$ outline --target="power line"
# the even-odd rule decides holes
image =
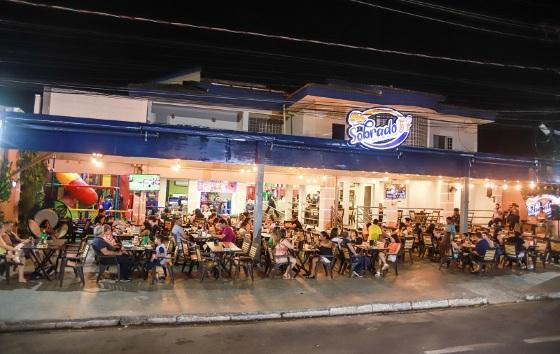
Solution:
[[[437,22],[464,28],[472,30],[479,31],[513,37],[531,40],[536,40],[546,42],[550,42],[555,43],[555,41],[550,40],[542,38],[537,38],[529,36],[507,32],[500,31],[491,29],[473,26],[451,21],[445,20],[440,19],[419,14],[396,9],[380,5],[358,0],[347,0],[350,2],[362,5],[402,14],[419,18],[426,20]]]
[[[558,96],[556,92],[542,90],[535,87],[505,85],[492,82],[460,78],[455,78],[406,70],[402,70],[330,60],[290,55],[283,53],[266,52],[221,46],[195,43],[165,39],[160,39],[113,33],[109,34],[101,32],[71,28],[67,29],[62,27],[44,25],[0,19],[0,24],[7,24],[22,27],[29,27],[39,30],[42,35],[70,38],[74,37],[79,38],[83,35],[102,37],[105,41],[122,42],[133,40],[150,43],[164,48],[168,45],[178,46],[186,48],[201,48],[205,50],[216,50],[248,56],[257,57],[263,57],[309,63],[357,69],[375,72],[379,71],[412,76],[423,78],[426,83],[437,83],[441,81],[488,87],[511,91],[516,91],[547,96]],[[161,52],[161,57],[185,58],[183,55],[174,55],[168,51]],[[0,31],[6,30],[11,31],[21,31],[17,29],[5,28],[0,27]],[[37,55],[34,50],[24,56]],[[23,33],[36,33],[24,29]],[[98,62],[98,59],[92,59],[91,62]],[[120,65],[123,61],[114,61]],[[228,75],[233,75],[229,69]],[[59,36],[56,31],[61,32]],[[446,93],[451,89],[447,88]],[[304,75],[309,76],[309,72]],[[472,95],[472,90],[468,93]],[[71,62],[76,61],[72,58]]]
[[[136,16],[122,15],[106,12],[73,8],[64,6],[52,5],[41,3],[35,3],[23,0],[4,0],[4,1],[16,4],[69,12],[107,17],[124,20],[165,25],[183,28],[187,28],[248,36],[311,44],[350,49],[354,49],[385,54],[398,55],[427,59],[433,59],[451,62],[460,63],[492,66],[496,67],[540,71],[550,71],[555,72],[553,69],[544,67],[520,65],[461,58],[457,58],[419,53],[377,48],[369,46],[363,46],[312,39],[302,38],[248,31],[230,29],[226,28],[191,24]]]
[[[468,17],[490,22],[522,28],[531,29],[531,30],[540,31],[541,29],[539,26],[532,24],[520,21],[514,20],[472,12],[453,8],[435,4],[431,3],[414,0],[396,0],[402,2],[430,8],[445,12],[451,13],[457,15]]]

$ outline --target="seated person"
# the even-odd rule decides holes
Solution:
[[[225,242],[235,242],[236,238],[235,232],[233,230],[231,226],[229,226],[226,220],[222,218],[219,221],[216,225],[216,231],[220,233],[216,236],[220,241]]]
[[[147,262],[145,267],[146,271],[151,270],[157,267],[157,266],[161,266],[164,270],[164,277],[160,279],[157,271],[155,274],[155,281],[164,280],[167,275],[166,271],[166,267],[168,264],[168,260],[167,249],[164,243],[163,244],[164,239],[162,235],[157,235],[155,239],[155,246],[156,244],[155,251],[151,257],[150,262]]]
[[[342,247],[347,247],[351,258],[351,266],[352,276],[362,277],[364,274],[367,268],[371,267],[370,258],[357,252],[354,246],[356,238],[357,233],[356,229],[352,231],[353,236],[349,235],[349,233],[345,231],[341,233],[342,241]]]
[[[56,239],[56,234],[52,226],[48,220],[45,220],[39,225],[41,229],[41,233],[45,233],[46,234],[48,239]]]
[[[106,216],[104,214],[100,214],[94,219],[94,223],[93,232],[94,238],[97,237],[101,237],[103,233],[103,226],[105,223]]]
[[[359,230],[351,230],[350,234],[350,238],[353,243],[359,245],[361,245],[363,242],[363,237],[361,233],[359,233]]]
[[[175,219],[173,229],[172,227],[171,233],[174,238],[177,245],[181,245],[181,242],[188,240],[187,235],[186,235],[182,226],[182,221],[180,218],[176,218],[178,219]]]
[[[298,219],[296,215],[295,217],[292,218],[291,223],[286,225],[287,228],[290,228],[296,230],[296,231],[303,230],[303,227],[301,223]]]
[[[476,233],[475,237],[476,243],[475,249],[471,252],[470,257],[470,263],[472,268],[471,272],[474,273],[480,271],[480,266],[479,262],[483,260],[487,250],[490,248],[489,244],[487,240],[483,238],[481,233]]]
[[[103,231],[103,236],[94,238],[91,245],[95,252],[98,257],[105,256],[115,256],[117,262],[120,266],[120,271],[121,281],[130,281],[129,277],[129,273],[132,260],[125,252],[116,248],[105,240],[112,238],[112,231],[110,225],[105,225]]]
[[[7,232],[11,227],[11,222],[4,222],[0,227],[0,255],[5,255],[7,261],[17,264],[18,278],[18,282],[22,283],[26,283],[26,280],[24,276],[24,263],[25,259],[22,259],[23,254],[22,247],[30,241],[23,241],[16,245],[13,245]]]
[[[527,266],[525,256],[526,251],[524,245],[524,241],[522,237],[520,232],[515,232],[513,237],[510,237],[507,241],[508,244],[514,244],[515,246],[516,253],[518,261],[519,260],[521,260],[522,266],[524,268]],[[507,266],[511,265],[513,261],[510,257],[507,260]]]
[[[192,224],[196,221],[194,220],[204,220],[206,219],[204,215],[200,209],[198,208],[196,209],[195,209],[193,213],[189,218],[191,224]]]
[[[251,235],[252,233],[250,221],[249,219],[244,219],[241,223],[239,229],[237,233],[237,237],[241,239],[243,239],[247,236],[245,235]]]
[[[332,263],[333,259],[333,243],[329,240],[327,232],[322,231],[319,236],[319,241],[314,246],[319,249],[319,255],[314,255],[311,259],[311,274],[306,277],[309,279],[316,279],[317,264],[320,262],[326,264]]]
[[[297,264],[297,259],[288,252],[295,249],[291,241],[286,238],[286,232],[284,229],[276,228],[273,232],[271,237],[273,244],[272,250],[276,264],[289,263],[283,275],[283,279],[292,279],[292,268],[295,268]]]
[[[271,233],[278,225],[273,215],[268,215],[264,225],[264,229],[269,233]]]

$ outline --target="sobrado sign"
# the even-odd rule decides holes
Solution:
[[[412,124],[412,116],[409,115],[405,116],[401,113],[390,108],[378,107],[365,110],[365,111],[354,110],[349,113],[347,117],[348,128],[347,133],[350,138],[349,144],[354,145],[361,145],[367,148],[381,150],[385,150],[395,148],[399,146],[408,138]]]

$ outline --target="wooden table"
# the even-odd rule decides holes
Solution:
[[[64,247],[64,242],[59,240],[49,240],[46,245],[28,244],[21,248],[30,250],[30,255],[35,267],[34,274],[43,275],[46,279],[50,281],[51,279],[48,273],[52,269],[54,269],[55,273],[58,271],[55,263],[54,265],[51,259],[54,254],[58,252],[60,254]],[[39,254],[42,253],[42,256]]]
[[[128,244],[123,244],[123,251],[127,251],[132,257],[132,262],[130,274],[133,274],[134,271],[137,270],[143,275],[145,275],[144,267],[143,267],[146,261],[149,261],[149,257],[151,253],[155,251],[155,248],[150,246],[146,247],[147,246],[135,246]]]
[[[366,243],[367,244],[355,245],[354,246],[354,247],[364,252],[370,253],[371,261],[371,271],[375,276],[376,268],[375,270],[375,265],[378,255],[379,251],[388,251],[388,248],[384,247],[370,246],[370,245]]]
[[[222,277],[223,272],[228,272],[231,276],[231,266],[228,271],[226,263],[228,257],[236,253],[243,251],[232,242],[218,242],[217,244],[214,242],[206,242],[206,246],[214,256],[216,263],[218,266],[218,278]]]

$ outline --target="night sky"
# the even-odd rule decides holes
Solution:
[[[550,152],[550,147],[539,143],[535,152],[535,126],[542,122],[560,121],[560,18],[557,1],[508,0],[504,1],[364,0],[393,10],[376,8],[346,0],[320,1],[199,1],[147,2],[125,1],[33,1],[42,3],[185,23],[288,36],[431,55],[543,68],[544,70],[524,69],[462,63],[280,40],[157,24],[35,7],[0,0],[0,104],[20,106],[28,111],[32,108],[33,93],[41,92],[41,84],[58,83],[113,87],[145,82],[196,66],[202,67],[204,77],[258,83],[290,91],[310,82],[323,83],[332,79],[354,82],[385,85],[440,94],[448,97],[447,103],[500,111],[498,123],[481,129],[479,150],[520,155]]]

